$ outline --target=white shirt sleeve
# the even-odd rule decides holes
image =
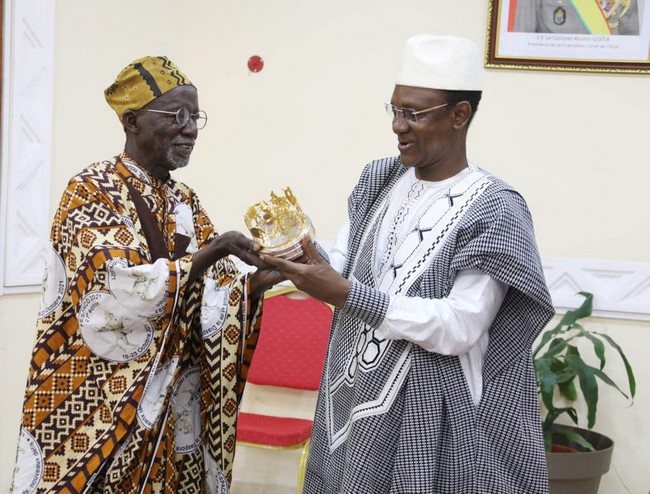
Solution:
[[[493,321],[506,295],[509,286],[478,270],[467,270],[459,272],[448,297],[443,299],[431,299],[398,295],[391,295],[388,309],[385,319],[376,329],[378,335],[390,339],[403,339],[415,343],[428,351],[446,355],[460,355],[468,353],[487,332]]]
[[[328,254],[329,254],[330,265],[340,274],[342,273],[346,263],[347,258],[349,231],[350,233],[350,224],[348,220],[340,230],[332,247]]]

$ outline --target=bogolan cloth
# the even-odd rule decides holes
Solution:
[[[13,488],[18,493],[139,493],[161,493],[228,492],[235,446],[236,417],[248,366],[259,331],[260,306],[251,311],[247,280],[226,257],[193,282],[188,282],[193,253],[217,235],[192,189],[170,178],[163,183],[141,169],[124,153],[113,160],[91,165],[70,181],[62,197],[51,229],[51,254],[47,260],[35,344],[28,377]],[[146,204],[168,254],[155,259],[146,238],[146,219],[133,201],[136,195]]]
[[[427,208],[422,208],[409,233],[398,239],[383,271],[376,271],[375,250],[377,235],[393,187],[406,171],[396,157],[370,162],[348,200],[350,226],[347,263],[342,274],[354,282],[344,308],[336,312],[318,400],[305,481],[305,493],[377,494],[381,493],[498,494],[548,493],[548,487],[540,415],[531,357],[531,344],[553,313],[535,241],[532,220],[523,198],[505,183],[473,165]],[[477,268],[510,287],[489,331],[489,342],[484,361],[482,398],[475,406],[458,357],[431,353],[408,341],[383,339],[374,332],[386,313],[390,296],[396,294],[425,298],[444,298],[449,294],[457,272]]]

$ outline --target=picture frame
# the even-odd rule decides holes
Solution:
[[[639,74],[650,74],[650,0],[489,0],[485,68]]]

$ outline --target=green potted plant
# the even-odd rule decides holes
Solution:
[[[578,492],[586,494],[597,492],[601,476],[608,471],[613,447],[612,440],[592,430],[596,422],[599,397],[599,382],[611,386],[632,402],[637,387],[633,371],[625,354],[619,345],[608,335],[587,329],[579,321],[592,315],[593,293],[579,292],[585,299],[580,307],[567,311],[556,326],[543,332],[538,344],[533,348],[533,358],[538,390],[544,410],[543,428],[552,494],[574,493]],[[605,373],[607,361],[606,347],[613,349],[624,365],[627,376],[626,392]],[[586,406],[587,429],[579,428],[579,414],[572,404],[581,399]],[[557,424],[557,419],[567,415],[575,425],[571,426]],[[583,359],[587,352],[592,353],[592,358]],[[589,365],[588,360],[597,361],[597,366]]]

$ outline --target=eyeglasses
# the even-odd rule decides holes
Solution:
[[[411,123],[416,123],[418,120],[418,115],[428,113],[447,106],[451,104],[450,102],[443,104],[439,105],[429,108],[417,111],[413,109],[407,108],[398,108],[393,105],[389,103],[385,103],[385,109],[389,117],[391,117],[394,121],[400,118],[400,117]]]
[[[158,113],[170,115],[174,115],[177,123],[181,127],[185,127],[189,122],[191,118],[196,125],[198,130],[203,129],[207,123],[207,115],[205,111],[201,110],[192,115],[186,107],[181,107],[176,112],[151,109],[143,109],[142,111]]]

